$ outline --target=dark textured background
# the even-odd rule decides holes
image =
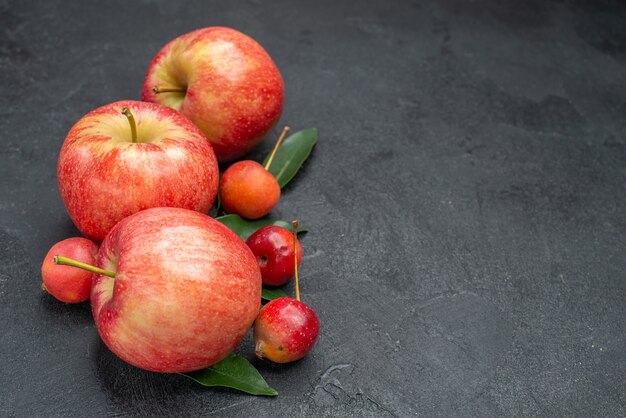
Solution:
[[[177,415],[262,416],[362,416],[455,415],[624,416],[626,412],[626,192],[626,5],[621,1],[376,1],[184,2],[155,0],[102,2],[0,1],[0,200],[0,416],[166,416]],[[286,219],[296,216],[312,230],[303,240],[302,298],[318,311],[323,326],[317,346],[305,360],[285,367],[254,361],[270,384],[281,393],[276,399],[251,397],[228,390],[205,389],[179,376],[148,373],[123,364],[99,340],[87,304],[68,307],[40,291],[40,262],[51,244],[76,233],[58,196],[55,173],[57,155],[69,127],[92,108],[120,99],[138,98],[147,64],[160,47],[178,34],[209,25],[230,25],[256,38],[274,57],[286,81],[286,108],[281,122],[296,128],[319,127],[320,141],[306,167],[286,190],[274,216]],[[241,346],[241,353],[252,359],[250,338]],[[253,156],[258,158],[271,148],[270,140]]]

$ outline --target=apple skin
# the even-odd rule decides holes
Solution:
[[[318,317],[314,310],[304,303],[295,299],[287,297],[282,297],[268,302],[261,310],[254,324],[255,354],[262,359],[267,359],[277,363],[284,363],[296,361],[304,357],[313,347],[318,337],[320,325]]]
[[[79,237],[73,237],[60,241],[52,246],[45,257],[41,267],[42,281],[42,288],[59,300],[66,303],[79,303],[88,300],[90,296],[92,281],[92,273],[78,268],[62,265],[55,264],[53,260],[56,255],[62,255],[87,264],[94,265],[99,246],[94,242],[85,238]]]
[[[258,162],[250,160],[243,160],[233,164],[223,173],[220,185],[220,199],[225,212],[237,214],[248,219],[258,219],[268,214],[279,201],[281,193],[280,187],[275,177]]]
[[[251,326],[259,311],[261,292],[261,276],[255,258],[243,241],[233,231],[206,215],[179,208],[151,208],[124,219],[113,228],[102,243],[97,260],[97,267],[116,272],[115,278],[95,274],[91,294],[92,313],[100,336],[112,352],[130,364],[151,371],[168,373],[193,371],[207,367],[221,360],[234,350]]]
[[[256,257],[258,263],[261,271],[263,284],[269,286],[281,286],[287,283],[295,274],[294,249],[294,238],[292,232],[284,228],[273,225],[269,225],[258,230],[247,239],[246,243]],[[297,263],[300,265],[302,258],[302,250],[300,242],[296,238]]]
[[[159,103],[176,109],[191,119],[204,133],[213,146],[219,161],[226,162],[239,158],[253,149],[264,139],[280,118],[284,103],[284,83],[280,72],[267,52],[252,38],[236,30],[225,27],[208,27],[182,35],[169,42],[159,51],[150,64],[143,85],[142,100]],[[154,93],[154,87],[163,87],[185,89],[180,93]]]
[[[57,175],[60,194],[71,219],[84,236],[100,242],[112,227],[122,219],[141,210],[152,207],[179,207],[208,213],[216,196],[219,179],[219,170],[214,152],[202,132],[185,117],[172,109],[152,103],[132,101],[119,101],[96,109],[79,120],[71,129],[62,147],[58,160]],[[132,143],[129,121],[121,112],[122,107],[129,107],[137,123],[137,143]]]

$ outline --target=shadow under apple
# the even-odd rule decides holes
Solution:
[[[205,415],[213,411],[218,411],[250,396],[232,389],[216,387],[205,387],[179,374],[159,373],[143,370],[126,363],[120,359],[108,349],[99,337],[94,343],[95,348],[94,361],[94,370],[95,378],[110,402],[115,405],[117,409],[131,416],[158,416],[171,415],[176,411],[184,411],[187,416]]]
[[[45,291],[42,290],[39,302],[40,308],[43,314],[41,319],[57,326],[64,326],[81,327],[93,325],[93,318],[89,301],[73,304],[61,302]]]
[[[94,356],[94,372],[96,380],[110,401],[130,416],[159,415],[180,405],[180,395],[191,390],[193,386],[191,382],[178,374],[165,374],[146,371],[127,364],[110,351],[99,337],[93,345],[95,349]]]

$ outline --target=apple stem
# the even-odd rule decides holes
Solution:
[[[84,263],[62,256],[56,255],[53,259],[54,264],[61,265],[65,265],[80,268],[89,271],[93,273],[99,274],[114,278],[115,276],[115,272],[98,268],[89,264]]]
[[[293,240],[294,263],[294,275],[295,281],[296,301],[300,301],[299,281],[298,270],[297,247],[297,239],[298,227],[299,225],[297,220],[292,221],[293,234],[294,242]]]
[[[154,86],[152,90],[154,94],[167,93],[185,93],[186,91],[187,90],[180,88],[166,87],[162,87]]]
[[[282,141],[287,133],[290,129],[288,126],[285,126],[282,131],[280,136],[276,143],[272,152],[264,168],[267,170],[269,170],[275,155]]]
[[[130,125],[131,131],[131,137],[132,143],[136,143],[137,141],[137,134],[136,123],[133,115],[128,107],[123,107],[121,111],[127,118]]]

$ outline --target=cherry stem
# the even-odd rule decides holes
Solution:
[[[288,126],[285,126],[282,131],[280,136],[276,143],[272,152],[264,168],[267,170],[269,170],[275,155],[282,141],[287,133],[290,129]]]
[[[154,86],[152,90],[154,94],[167,93],[185,93],[186,91],[187,90],[181,88],[167,87],[162,87]]]
[[[295,290],[296,292],[296,301],[300,301],[299,281],[298,270],[297,247],[297,239],[298,227],[299,225],[297,220],[292,221],[293,234],[294,242],[293,240],[294,263]]]
[[[137,141],[137,132],[136,123],[133,115],[128,107],[123,107],[121,111],[127,118],[130,125],[131,131],[131,137],[132,143],[136,143]]]
[[[97,274],[104,275],[110,277],[115,278],[115,272],[98,268],[89,264],[84,263],[62,256],[56,255],[53,259],[54,264],[70,266],[78,268],[92,272]]]

